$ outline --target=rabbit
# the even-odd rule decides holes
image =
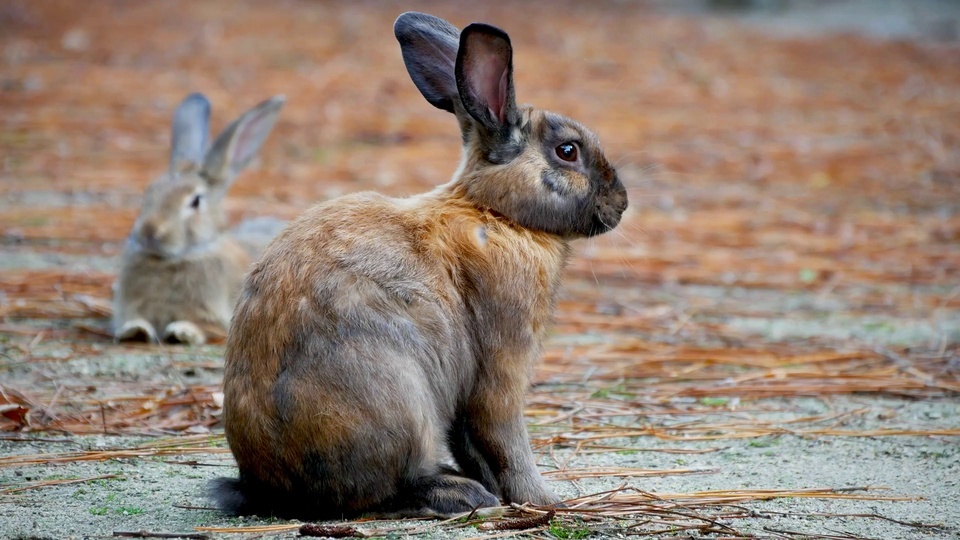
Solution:
[[[429,103],[456,116],[463,137],[462,161],[450,181],[426,193],[401,200],[370,192],[351,194],[316,205],[297,218],[275,238],[245,278],[225,346],[223,421],[228,442],[239,468],[239,478],[219,478],[209,487],[220,508],[231,513],[312,519],[358,516],[448,516],[505,503],[560,504],[538,472],[524,423],[524,398],[533,366],[538,361],[572,240],[598,235],[616,227],[627,207],[627,192],[591,130],[561,115],[515,103],[511,40],[502,29],[475,22],[462,31],[432,15],[408,12],[396,19],[394,31],[412,81]]]
[[[146,190],[141,209],[124,247],[119,275],[114,287],[113,333],[117,340],[144,339],[154,342],[161,340],[196,345],[205,343],[210,335],[222,336],[228,326],[242,279],[256,254],[256,243],[250,244],[227,231],[223,200],[227,190],[236,176],[252,159],[270,132],[285,101],[283,96],[274,96],[251,109],[227,126],[207,150],[210,103],[201,93],[186,96],[177,109],[173,118],[169,171],[151,183]]]

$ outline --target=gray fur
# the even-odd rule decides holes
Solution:
[[[256,154],[271,131],[279,115],[279,111],[285,102],[285,96],[279,95],[265,100],[242,115],[224,129],[206,154],[203,161],[202,172],[211,184],[219,190],[225,191],[239,172],[245,168]]]
[[[173,174],[191,165],[198,166],[202,161],[207,149],[207,142],[209,131],[209,122],[211,111],[211,104],[204,95],[199,93],[194,93],[187,96],[181,103],[175,111],[172,123],[170,164],[169,171]]]
[[[415,84],[427,101],[436,107],[454,113],[453,99],[456,94],[456,83],[453,76],[459,44],[459,31],[446,21],[426,14],[410,12],[402,15],[396,20],[394,27],[395,36],[401,46],[403,60]]]

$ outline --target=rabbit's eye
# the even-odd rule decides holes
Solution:
[[[564,143],[557,146],[555,150],[558,157],[564,161],[573,162],[577,160],[578,156],[578,150],[576,145],[572,143]]]
[[[202,195],[198,194],[197,194],[192,197],[192,198],[189,205],[191,209],[198,209],[200,206]]]

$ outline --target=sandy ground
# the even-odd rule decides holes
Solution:
[[[629,486],[656,494],[745,489],[875,488],[862,494],[905,500],[782,499],[745,504],[755,515],[727,523],[739,531],[775,539],[775,531],[880,539],[960,538],[960,447],[956,436],[809,436],[788,433],[749,439],[722,437],[713,441],[663,440],[649,436],[607,441],[621,450],[571,456],[570,448],[539,452],[541,470],[611,467],[649,469],[654,476],[639,478],[603,477],[572,482],[552,480],[556,492],[567,498]],[[76,479],[81,482],[0,495],[0,517],[5,537],[28,539],[107,537],[118,531],[191,532],[194,527],[242,527],[288,523],[283,521],[228,517],[211,508],[203,493],[210,478],[236,474],[230,454],[192,454],[0,468],[0,486],[23,487],[35,482]],[[714,414],[641,416],[643,423],[664,428],[681,423],[724,424],[728,422],[771,421],[789,431],[826,426],[855,433],[878,429],[923,431],[960,428],[960,398],[918,399],[864,396],[719,401]],[[56,343],[44,350],[48,361],[9,367],[4,381],[13,387],[38,386],[37,377],[68,387],[84,380],[114,379],[132,385],[186,385],[216,383],[222,374],[221,347],[144,349],[124,354],[95,354],[58,362]],[[790,305],[796,314],[790,325],[783,325],[776,316],[737,323],[752,328],[752,340],[782,342],[829,327],[832,335],[893,347],[902,342],[924,341],[937,330],[914,320],[917,330],[886,331],[895,321],[845,315],[826,322],[799,308],[817,304],[816,295],[793,295]],[[0,441],[0,456],[142,447],[179,439],[115,436],[64,437],[48,434],[24,434],[20,440]],[[757,291],[676,286],[650,293],[659,302],[680,302],[682,298],[751,297],[760,311],[783,309],[783,298]],[[422,538],[474,538],[491,534],[470,528],[427,531]],[[557,334],[551,338],[550,349],[603,336]],[[221,432],[197,429],[202,447],[225,447]],[[621,537],[629,532],[609,523],[593,531],[597,537]],[[377,523],[369,527],[424,527],[419,523]],[[557,428],[531,425],[534,438]],[[674,469],[692,469],[692,475],[668,475]],[[836,418],[807,424],[802,419],[822,417]],[[296,532],[284,532],[277,537],[293,538]],[[676,404],[692,401],[688,398],[677,398]]]
[[[895,539],[960,538],[960,448],[955,439],[935,437],[807,438],[786,435],[759,439],[677,443],[644,438],[616,442],[638,450],[573,457],[565,467],[617,467],[703,470],[700,474],[640,479],[604,478],[550,484],[565,498],[617,488],[624,484],[655,493],[748,489],[792,489],[871,486],[884,489],[873,494],[910,498],[902,501],[874,501],[791,499],[749,504],[756,517],[729,523],[740,531],[771,536],[770,529],[823,534],[838,530],[857,538]],[[114,476],[108,479],[44,488],[4,497],[0,512],[6,538],[38,539],[83,538],[121,531],[188,532],[197,526],[246,526],[279,523],[267,520],[226,517],[211,509],[182,508],[210,506],[202,493],[208,479],[234,473],[230,456],[210,454],[0,469],[0,484],[30,481]],[[763,400],[750,407],[776,409],[768,413],[745,412],[717,415],[717,420],[733,417],[788,418],[832,412],[864,410],[842,424],[849,428],[923,428],[956,427],[960,411],[960,402],[861,398],[836,398],[825,401],[815,399]],[[4,455],[130,447],[152,440],[108,437],[78,437],[62,443],[1,442],[0,449]],[[567,459],[569,451],[538,456],[543,471],[549,471]],[[423,536],[461,538],[483,536],[476,529],[471,528]],[[686,450],[716,450],[701,454],[676,454],[659,451],[679,448]],[[828,517],[816,514],[875,514],[879,517]],[[929,525],[923,528],[895,523],[880,517]],[[628,533],[607,525],[603,537]],[[688,418],[669,418],[666,423],[692,420]],[[296,537],[295,533],[283,533],[279,537]]]

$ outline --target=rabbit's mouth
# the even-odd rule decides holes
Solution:
[[[599,213],[593,215],[590,227],[587,232],[587,237],[593,237],[608,232],[616,227],[619,223],[622,214],[608,212],[603,215]]]
[[[182,249],[172,249],[154,239],[143,239],[132,236],[128,238],[128,248],[131,252],[135,252],[152,259],[173,259],[182,257],[186,250]]]
[[[619,223],[628,205],[628,201],[625,189],[621,186],[609,199],[598,204],[596,212],[591,217],[591,223],[586,236],[591,237],[605,233],[615,228]]]
[[[157,260],[180,261],[188,259],[202,258],[208,255],[211,251],[215,251],[220,244],[220,239],[214,239],[193,244],[189,244],[178,247],[152,242],[143,242],[142,240],[130,238],[130,248],[132,252],[136,252],[145,257]]]

